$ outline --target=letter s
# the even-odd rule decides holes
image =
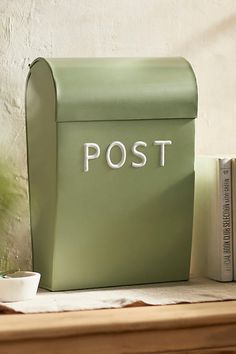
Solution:
[[[138,141],[134,143],[132,147],[132,151],[134,155],[141,159],[141,162],[137,163],[136,162],[132,162],[132,167],[137,168],[139,168],[145,166],[146,162],[147,162],[147,158],[145,154],[137,150],[138,146],[147,147],[147,143],[146,143],[142,141]]]

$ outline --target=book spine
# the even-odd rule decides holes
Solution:
[[[233,236],[233,271],[234,279],[232,280],[236,281],[236,160],[234,157],[232,160],[232,218]]]
[[[221,277],[221,281],[233,281],[233,254],[232,243],[233,239],[232,224],[232,195],[231,190],[232,182],[231,159],[220,159],[219,162],[220,186],[219,184],[220,192],[220,213],[219,220],[220,218],[221,238],[221,253],[220,251],[221,259]]]

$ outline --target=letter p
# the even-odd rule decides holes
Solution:
[[[95,159],[99,157],[100,155],[100,148],[98,144],[94,143],[85,143],[84,146],[84,172],[88,172],[89,170],[89,160]],[[90,151],[91,147],[94,151],[95,152],[91,154]]]

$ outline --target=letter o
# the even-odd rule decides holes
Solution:
[[[119,141],[113,141],[108,147],[106,153],[106,159],[109,167],[113,169],[118,169],[122,167],[125,164],[126,160],[126,149],[124,145],[124,144]],[[121,152],[121,160],[117,163],[116,164],[112,162],[110,156],[112,148],[116,146],[119,147],[119,148]]]

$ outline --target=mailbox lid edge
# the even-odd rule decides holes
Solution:
[[[168,58],[46,58],[38,58],[31,64],[37,66],[43,61],[47,62],[50,67],[53,76],[57,98],[56,122],[85,121],[160,119],[197,118],[197,87],[195,74],[188,61],[180,57]]]

